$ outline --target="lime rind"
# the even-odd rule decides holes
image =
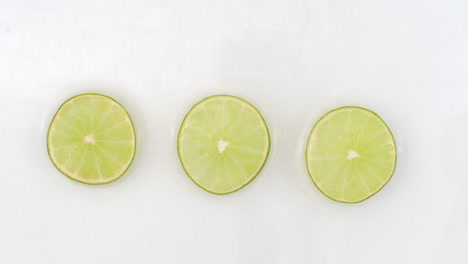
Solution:
[[[137,145],[136,141],[136,133],[134,124],[130,115],[124,106],[117,101],[111,97],[104,95],[96,93],[84,93],[72,97],[68,99],[60,106],[52,119],[48,130],[47,137],[47,149],[48,155],[56,169],[69,178],[73,180],[84,184],[93,185],[101,185],[110,183],[115,181],[121,178],[129,169],[135,158]],[[92,96],[104,98],[110,101],[120,107],[123,111],[128,119],[131,129],[133,148],[132,152],[131,157],[128,161],[127,164],[123,165],[124,169],[117,174],[104,180],[100,181],[90,181],[75,174],[67,171],[58,164],[58,162],[53,154],[54,150],[51,146],[52,129],[55,121],[59,118],[61,112],[66,105],[83,96]]]
[[[364,201],[368,199],[380,191],[390,180],[392,178],[396,168],[397,157],[396,146],[393,134],[387,125],[381,117],[374,112],[368,109],[360,107],[354,106],[345,106],[343,107],[337,108],[330,111],[321,117],[314,125],[309,135],[307,140],[307,144],[305,154],[305,160],[308,173],[312,181],[318,190],[324,195],[330,199],[338,202],[345,203],[358,203]],[[391,171],[389,171],[384,181],[382,181],[380,186],[374,190],[371,191],[365,196],[355,200],[348,200],[340,199],[331,195],[324,190],[317,182],[314,178],[314,174],[309,163],[311,157],[309,156],[310,152],[312,138],[315,132],[323,121],[330,117],[331,114],[344,110],[356,110],[363,111],[376,118],[381,123],[391,139],[391,144],[393,147],[393,158],[391,161],[393,164]]]
[[[243,99],[232,95],[220,94],[222,95],[215,95],[207,97],[197,103],[189,110],[187,114],[182,121],[178,135],[177,144],[178,156],[181,163],[183,169],[190,179],[198,186],[204,190],[213,194],[220,195],[224,195],[232,193],[237,191],[243,188],[255,179],[257,176],[263,169],[268,159],[271,146],[271,142],[269,130],[266,122],[264,118],[256,107],[250,103]],[[194,173],[189,170],[184,158],[182,154],[182,142],[184,130],[184,127],[196,109],[202,106],[208,102],[215,99],[219,99],[221,98],[237,101],[246,106],[252,109],[256,114],[259,119],[262,126],[265,130],[266,140],[266,150],[262,152],[264,153],[263,160],[254,173],[249,176],[246,181],[232,189],[227,191],[220,192],[206,186],[202,184],[194,177]]]

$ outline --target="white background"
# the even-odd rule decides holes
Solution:
[[[0,0],[0,139],[0,263],[383,263],[468,263],[468,172],[468,2],[464,0],[435,1],[431,0],[346,0],[184,1],[129,0],[125,1]],[[203,191],[186,176],[179,163],[176,151],[176,137],[181,120],[192,105],[206,96],[221,93],[241,96],[259,108],[271,129],[273,139],[272,152],[266,167],[258,177],[244,189],[226,196],[217,196]],[[337,203],[326,198],[315,188],[305,169],[303,151],[307,135],[316,120],[328,111],[342,105],[359,105],[375,111],[385,120],[394,133],[399,155],[396,173],[384,189],[367,201],[352,205]],[[139,137],[137,157],[128,173],[118,181],[104,186],[89,186],[69,180],[54,168],[47,155],[45,137],[50,120],[61,103],[69,97],[83,92],[99,92],[113,97],[126,107],[134,120]]]

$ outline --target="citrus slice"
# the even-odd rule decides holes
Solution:
[[[181,125],[178,138],[178,154],[183,167],[188,176],[199,186],[209,192],[216,194],[227,194],[239,190],[253,180],[263,167],[267,159],[270,148],[270,138],[267,126],[259,111],[252,105],[244,100],[237,97],[226,95],[216,95],[205,99],[193,106],[186,116]]]
[[[47,141],[48,153],[52,162],[59,171],[73,180],[89,184],[103,184],[111,182],[122,176],[130,166],[135,155],[136,141],[134,127],[129,115],[123,106],[110,97],[98,94],[82,94],[69,99],[59,108],[52,121],[48,130]]]
[[[337,201],[347,203],[355,203],[363,201],[378,192],[392,177],[396,164],[396,146],[391,132],[383,120],[375,113],[366,109],[358,107],[343,107],[331,111],[321,118],[314,126],[308,139],[306,150],[306,163],[309,174],[317,188],[326,196]]]

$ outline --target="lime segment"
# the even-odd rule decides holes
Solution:
[[[237,97],[226,95],[216,95],[205,99],[194,106],[186,116],[180,128],[178,140],[178,154],[183,167],[190,178],[199,186],[209,192],[217,194],[227,194],[240,189],[251,181],[262,169],[267,159],[270,148],[270,138],[267,126],[263,118],[257,109],[249,103]]]
[[[354,203],[362,201],[370,197],[380,190],[392,177],[396,164],[396,148],[392,133],[382,119],[375,113],[366,109],[357,107],[343,107],[331,111],[324,116],[316,123],[309,136],[306,149],[306,163],[309,174],[318,189],[328,197],[339,202]]]
[[[119,103],[107,96],[96,94],[82,94],[69,99],[59,108],[50,125],[47,138],[48,152],[51,160],[58,170],[73,180],[89,184],[103,184],[111,182],[122,176],[132,163],[135,154],[136,142],[134,127],[130,117],[126,110]]]

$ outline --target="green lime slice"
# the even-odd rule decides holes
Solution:
[[[396,164],[396,146],[391,132],[382,119],[375,113],[366,109],[358,107],[343,107],[331,111],[321,118],[314,126],[308,139],[306,150],[306,161],[308,172],[314,183],[323,194],[336,201],[347,203],[355,203],[363,201],[378,192],[390,179],[394,172]]]
[[[259,111],[251,104],[240,98],[227,95],[216,95],[205,99],[195,105],[187,114],[181,125],[178,138],[178,154],[183,167],[188,176],[199,186],[209,192],[216,194],[227,194],[239,190],[253,180],[263,167],[267,159],[270,148],[270,138],[267,126]]]
[[[136,142],[134,127],[131,119],[125,108],[112,98],[98,94],[82,94],[69,99],[59,108],[52,121],[48,130],[47,141],[48,153],[52,162],[59,171],[73,180],[88,184],[103,184],[111,182],[121,177],[130,166],[135,156]]]

